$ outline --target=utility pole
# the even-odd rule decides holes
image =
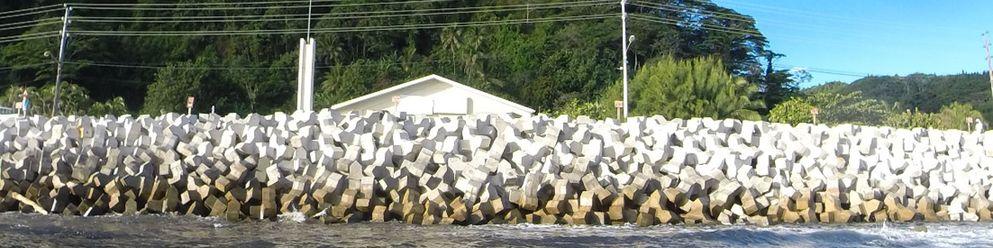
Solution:
[[[625,119],[628,117],[629,111],[628,88],[628,69],[627,48],[628,46],[626,30],[626,21],[627,17],[626,8],[626,0],[621,0],[620,2],[622,14],[621,16],[622,34],[622,57],[623,91],[623,115]]]
[[[310,0],[308,6],[308,11],[307,30],[307,40],[310,40],[311,23],[312,9],[312,0]]]
[[[306,111],[313,111],[313,87],[315,62],[316,44],[315,40],[311,36],[311,26],[312,4],[311,0],[308,6],[308,13],[306,38],[301,38],[299,42],[299,48],[297,98],[297,110]]]
[[[991,57],[990,52],[990,42],[988,36],[988,31],[983,33],[984,39],[984,44],[986,52],[986,58],[988,65],[988,71],[991,87],[991,96],[993,96],[993,57]]]
[[[53,110],[52,115],[55,116],[60,114],[60,110],[59,105],[60,104],[61,78],[63,67],[64,56],[66,48],[68,36],[68,25],[70,22],[69,18],[71,9],[68,4],[64,4],[65,11],[63,19],[63,26],[61,32],[61,38],[59,51],[57,65],[57,72],[55,80],[55,88],[53,104]]]

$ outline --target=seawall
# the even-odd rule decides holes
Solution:
[[[159,117],[31,117],[0,121],[0,210],[72,215],[167,213],[223,217],[231,220],[276,218],[279,214],[298,213],[326,223],[394,220],[420,224],[550,223],[567,224],[665,224],[748,223],[758,225],[809,222],[835,223],[897,221],[977,221],[993,219],[990,188],[993,175],[993,132],[973,134],[955,130],[900,129],[845,125],[832,127],[803,124],[798,126],[737,120],[633,118],[626,122],[560,118],[496,116],[422,118],[378,112],[340,113],[326,111],[307,113],[235,116],[165,114]]]

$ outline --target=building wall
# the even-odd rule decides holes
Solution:
[[[481,95],[437,81],[432,81],[410,86],[388,94],[382,95],[344,107],[337,110],[344,111],[385,110],[397,113],[397,104],[393,102],[393,96],[401,96],[400,111],[416,114],[442,115],[477,114],[492,114],[515,113],[525,116],[531,115],[529,113],[519,112],[513,107],[491,98]]]

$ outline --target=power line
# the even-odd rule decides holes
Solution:
[[[297,1],[271,1],[249,2],[217,2],[195,3],[73,3],[72,6],[85,6],[104,7],[127,6],[198,6],[243,5],[283,4],[308,3],[308,1],[295,0]],[[313,2],[340,2],[344,0],[315,0]]]
[[[89,66],[106,67],[123,68],[146,69],[163,69],[167,68],[171,69],[202,70],[295,70],[299,68],[295,67],[194,67],[170,65],[144,65],[122,64],[116,64],[108,62],[63,62],[66,64],[82,65]]]
[[[578,4],[559,4],[536,7],[496,8],[477,8],[473,10],[438,12],[431,12],[433,11],[450,10],[454,8],[416,10],[420,12],[405,14],[362,15],[354,15],[357,13],[337,13],[333,16],[318,17],[314,19],[323,20],[342,20],[368,18],[383,18],[406,17],[432,16],[483,13],[502,12],[528,10],[582,7],[590,7],[610,4],[612,3],[592,1]],[[192,23],[215,22],[231,23],[232,22],[267,22],[290,21],[297,21],[308,20],[304,17],[296,18],[267,19],[257,17],[270,17],[269,16],[251,16],[251,18],[224,19],[208,20],[107,20],[99,18],[75,18],[72,20],[82,22],[111,23]],[[407,10],[394,12],[411,12]],[[224,16],[216,16],[219,18]]]
[[[535,23],[589,20],[602,19],[617,16],[614,14],[600,14],[598,15],[587,15],[541,18],[467,22],[456,22],[400,25],[388,25],[313,29],[312,33],[332,33],[355,32],[384,31],[410,30],[440,28],[451,27],[455,28],[462,27],[470,27]],[[271,29],[267,30],[238,30],[216,31],[197,31],[193,30],[179,31],[74,31],[72,33],[81,35],[98,36],[214,36],[237,35],[265,35],[298,34],[305,32],[305,29]]]
[[[56,37],[60,35],[60,31],[50,31],[48,32],[44,32],[28,34],[23,35],[15,36],[4,37],[0,38],[0,44],[8,43],[12,42],[28,40],[46,38],[52,37]]]
[[[806,11],[788,8],[777,7],[759,4],[724,0],[724,2],[731,3],[731,5],[736,5],[736,8],[750,9],[768,13],[784,15],[789,15],[807,18],[813,17],[822,19],[852,23],[860,25],[873,24],[890,29],[896,28],[906,30],[917,32],[924,31],[932,31],[942,29],[945,31],[962,30],[949,26],[933,26],[929,27],[913,26],[909,26],[898,22],[882,21],[877,19],[857,18]]]
[[[874,35],[862,35],[848,31],[837,31],[831,30],[834,26],[813,25],[808,23],[788,22],[778,22],[774,20],[764,20],[763,23],[774,26],[806,31],[825,33],[837,36],[844,36],[858,39],[875,40],[881,37],[892,37],[897,35],[879,35],[881,31],[874,32]],[[678,11],[706,11],[683,6],[662,4],[658,3],[649,3],[642,1],[630,3],[636,6],[663,10]],[[723,13],[707,11],[716,15],[724,15],[724,17],[712,16],[716,19],[754,23],[754,21],[751,17],[744,15],[728,13]],[[942,46],[946,46],[949,44],[925,42],[917,40],[900,40],[896,42],[911,43]],[[801,42],[832,43],[831,41],[817,40],[813,41],[801,38],[784,39]],[[786,36],[781,34],[776,37]]]
[[[56,20],[61,21],[61,18],[57,17],[53,17],[49,18],[40,19],[25,21],[8,23],[0,24],[0,27],[6,27],[19,25],[24,24],[32,23],[36,23]]]
[[[826,74],[845,76],[858,77],[866,77],[871,75],[867,73],[854,72],[839,70],[810,67],[794,66],[782,64],[774,64],[773,67],[783,69],[791,69],[798,68],[804,71]]]
[[[540,7],[557,6],[555,7],[565,6],[569,6],[598,3],[602,4],[613,3],[605,0],[588,0],[586,1],[581,1],[562,3],[555,3],[535,4],[529,5],[525,4],[494,6],[480,6],[458,7],[427,9],[380,10],[368,11],[334,12],[326,13],[319,19],[323,19],[334,16],[348,16],[380,14],[416,13],[430,11],[453,11],[486,10],[503,8],[526,7],[536,8],[535,6]],[[82,20],[91,21],[96,20],[100,21],[119,20],[195,20],[218,19],[252,19],[272,17],[297,17],[304,18],[308,16],[307,14],[275,14],[273,15],[234,15],[212,16],[150,16],[132,17],[112,16],[73,18],[73,20]]]
[[[22,26],[6,27],[0,28],[0,31],[9,30],[15,30],[20,29],[31,28],[40,26],[44,26],[54,24],[60,24],[63,22],[61,21],[52,21],[48,22],[41,22],[34,24],[20,25]]]
[[[36,10],[40,9],[58,7],[62,7],[62,5],[57,4],[53,4],[51,5],[41,6],[23,9],[13,10],[2,12],[0,12],[0,16],[4,15],[11,14],[28,11]]]
[[[697,8],[693,8],[684,6],[655,3],[637,1],[629,3],[629,4],[640,7],[647,8],[662,10],[679,11],[689,11],[698,12],[709,15],[714,18],[721,19],[746,22],[750,23],[754,23],[754,20],[750,17],[742,15],[729,13],[723,13],[714,11],[710,11]]]
[[[297,70],[299,67],[205,67],[185,66],[154,64],[123,64],[108,62],[95,62],[90,61],[86,62],[63,62],[69,64],[103,67],[138,69],[167,69],[190,70]],[[397,62],[389,63],[361,64],[327,65],[319,65],[314,68],[332,68],[356,66],[363,67],[369,67],[387,65],[398,65],[411,63],[418,64],[423,64],[450,61],[448,60],[431,60],[429,61]]]
[[[847,31],[834,31],[830,30],[833,26],[812,25],[808,23],[786,22],[778,22],[774,20],[766,20],[762,22],[768,24],[775,26],[783,27],[800,30],[826,33],[839,36],[846,36],[861,39],[868,39],[873,40],[882,37],[890,37],[886,35],[880,36],[878,31],[872,35],[861,35]],[[754,21],[751,17],[744,15],[728,13],[722,13],[696,9],[682,6],[657,3],[650,3],[642,1],[630,3],[635,6],[674,11],[692,11],[709,12],[718,15],[724,15],[721,17],[712,17],[718,19],[736,21],[742,21],[754,23]],[[901,40],[898,42],[903,42],[943,46],[948,44],[934,43],[923,43],[917,40]],[[805,42],[812,42],[804,39],[795,39],[790,40]],[[813,41],[816,42],[825,42],[823,41]]]
[[[53,64],[53,62],[47,62],[43,63],[39,63],[29,64],[19,65],[4,67],[0,67],[0,71],[7,70],[13,70],[22,69],[26,68],[31,67],[42,65],[46,65]]]
[[[156,7],[134,7],[130,6],[126,7],[107,7],[80,5],[73,5],[73,8],[87,10],[145,10],[168,11],[199,11],[222,10],[249,10],[268,9],[274,6],[257,6],[251,7],[247,6],[235,7],[172,7],[168,8]],[[313,7],[320,8],[349,7],[364,6],[399,5],[404,4],[430,3],[451,1],[453,0],[418,0],[414,1],[386,2],[364,3],[335,4],[313,5]],[[281,9],[293,9],[308,8],[308,5],[291,5],[287,6],[277,6]]]
[[[897,33],[885,32],[889,30],[890,24],[886,24],[888,29],[882,30],[874,31],[872,35],[865,35],[852,32],[848,30],[831,30],[838,27],[835,25],[830,25],[826,26],[822,25],[817,25],[809,23],[802,23],[794,21],[782,22],[774,20],[764,20],[761,22],[772,26],[783,27],[796,30],[824,33],[839,36],[845,36],[859,39],[872,40],[877,40],[881,37],[895,37],[906,32]],[[925,44],[928,45],[947,46],[948,44],[924,42],[912,39],[910,40],[900,40],[896,42],[909,43]],[[823,19],[831,21],[839,21],[831,19],[844,18],[847,17],[829,16],[821,15],[820,19]],[[800,13],[806,13],[803,17],[817,16],[817,13],[807,12],[797,12]],[[919,28],[914,28],[913,31],[919,31]],[[782,11],[778,11],[774,13],[785,13]],[[777,9],[788,10],[790,9],[777,8]],[[803,42],[809,42],[809,40],[803,40]],[[887,34],[887,33],[892,35],[879,35],[882,34]],[[789,11],[785,11],[787,14]],[[860,22],[859,24],[865,24]]]
[[[65,9],[61,8],[54,8],[56,9],[43,10],[39,10],[26,13],[13,14],[2,16],[0,16],[0,19],[7,19],[15,17],[19,17],[24,16],[41,14],[53,12],[62,11]]]
[[[680,20],[636,14],[631,14],[630,17],[636,20],[646,21],[679,26],[688,26],[694,28],[698,28],[713,31],[731,33],[736,34],[757,36],[764,37],[762,34],[756,31],[738,29],[726,27],[709,25],[710,24],[681,24]]]
[[[845,76],[855,77],[859,78],[871,76],[867,74],[859,74],[845,73],[839,72],[825,71],[813,69],[807,69],[804,71],[807,71],[817,73],[834,75]]]

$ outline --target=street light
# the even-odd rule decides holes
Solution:
[[[636,39],[635,35],[630,35],[629,38],[628,46],[628,50],[632,49],[630,48],[634,45],[635,37]],[[633,57],[634,67],[632,67],[636,70],[638,67],[639,69],[638,63],[637,56],[635,56]]]
[[[56,57],[49,51],[44,51],[43,56],[51,59],[53,63],[57,64],[57,70],[56,81],[55,88],[56,86],[53,102],[53,108],[52,117],[58,114],[59,99],[60,93],[60,86],[61,76],[62,64],[57,57]]]
[[[627,57],[629,49],[631,45],[635,40],[635,35],[628,36],[622,36],[622,38],[627,38],[627,41],[623,43],[622,51],[623,55],[622,57],[623,61],[621,70],[623,71],[623,104],[623,114],[624,118],[627,118],[629,110],[628,89],[628,61]],[[626,34],[626,29],[624,33]]]
[[[626,8],[627,0],[620,0],[621,13],[621,17],[622,57],[622,64],[623,98],[623,115],[626,119],[628,115],[629,111],[628,90],[628,71],[627,64],[628,66],[627,53],[629,44],[626,25],[627,15]],[[633,34],[631,37],[633,42]]]
[[[635,35],[629,35],[627,41],[626,46],[623,47],[623,53],[626,55],[630,49],[630,48],[635,40]],[[624,66],[621,67],[616,68],[619,70],[624,70]],[[624,60],[626,61],[626,56]]]

